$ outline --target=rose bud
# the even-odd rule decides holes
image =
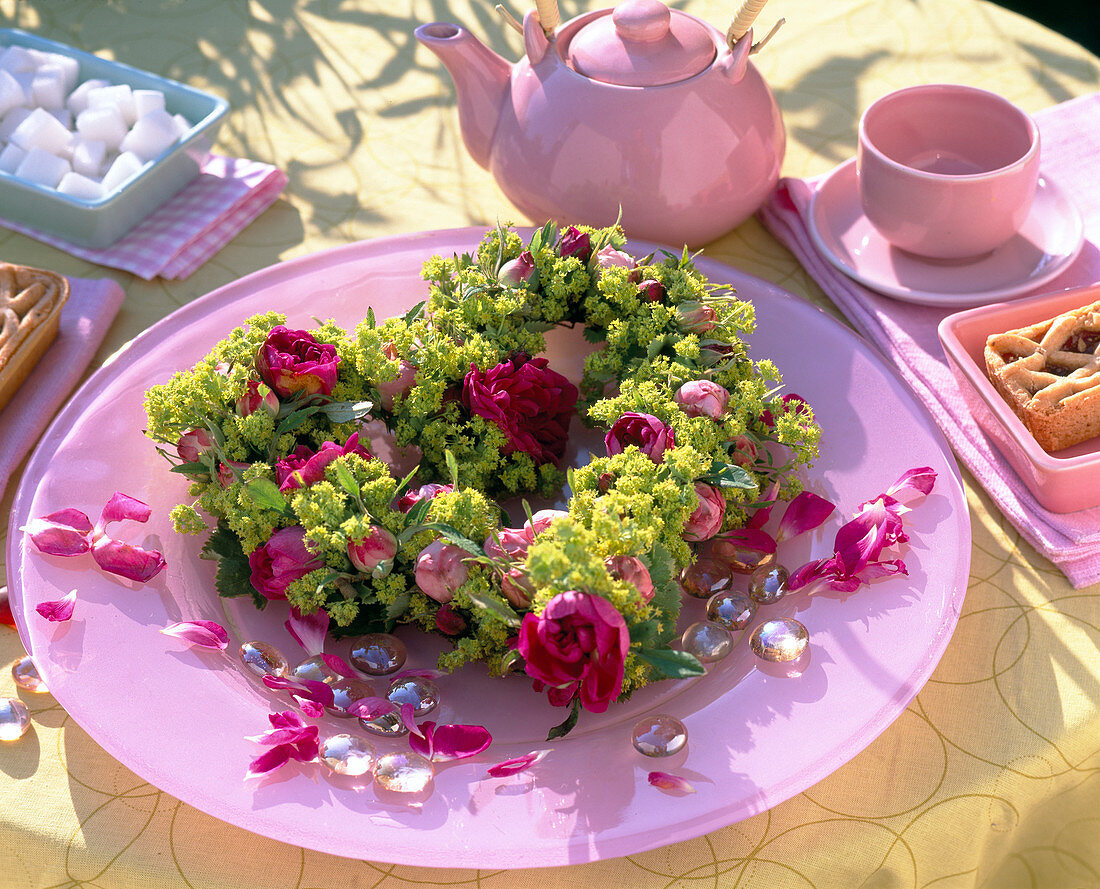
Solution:
[[[385,527],[374,524],[367,535],[359,540],[349,540],[347,546],[348,555],[354,567],[359,571],[377,578],[385,577],[392,568],[398,549],[396,537]]]
[[[602,495],[609,492],[615,481],[615,477],[610,472],[602,472],[597,481],[598,489]]]
[[[712,381],[706,380],[695,380],[684,383],[675,394],[674,400],[690,418],[704,416],[716,419],[720,418],[725,411],[730,397],[728,390]]]
[[[532,254],[525,249],[518,257],[503,264],[497,274],[497,280],[506,286],[518,286],[527,283],[532,277],[535,271],[535,264]]]
[[[243,417],[248,416],[258,410],[263,409],[273,417],[277,416],[280,408],[280,401],[275,392],[268,385],[253,379],[249,379],[245,393],[236,402],[236,412]]]
[[[416,504],[424,500],[430,500],[443,493],[449,493],[453,491],[453,485],[447,484],[429,483],[418,488],[407,490],[397,502],[397,509],[404,513],[408,513]]]
[[[746,468],[751,467],[756,460],[757,452],[756,445],[746,436],[741,435],[735,441],[734,450],[732,454],[733,460],[736,465]]]
[[[699,542],[710,539],[721,529],[726,507],[726,500],[718,489],[706,483],[696,483],[695,490],[700,502],[684,526],[683,539],[689,542]]]
[[[405,397],[413,387],[416,381],[417,367],[402,357],[399,361],[398,373],[396,379],[380,382],[378,386],[381,407],[388,411],[393,411],[395,397]]]
[[[664,286],[658,281],[654,279],[648,279],[643,281],[639,285],[639,291],[643,299],[653,303],[660,302],[663,298],[665,293]]]
[[[635,445],[656,464],[662,463],[664,459],[664,452],[674,446],[675,442],[674,430],[661,422],[658,418],[649,414],[626,412],[616,421],[605,436],[605,444],[608,456],[612,456],[622,453],[627,446]]]
[[[524,523],[524,531],[529,536],[529,540],[533,542],[536,536],[542,533],[548,529],[553,521],[559,518],[568,516],[568,511],[557,509],[544,509],[536,512],[532,515],[531,520]]]
[[[498,529],[492,532],[484,543],[484,550],[489,557],[508,561],[526,558],[527,550],[533,539],[530,531],[526,527],[522,529],[504,528]]]
[[[207,430],[196,428],[184,433],[178,441],[176,447],[179,457],[186,463],[198,462],[202,456],[210,451],[214,444],[214,440]]]
[[[711,368],[733,355],[735,350],[733,345],[716,341],[709,341],[701,345],[698,363],[704,367]]]
[[[633,269],[637,267],[637,261],[627,253],[617,250],[609,244],[597,252],[595,257],[597,268],[604,269],[619,267],[629,269]]]
[[[515,607],[524,608],[529,607],[534,588],[526,574],[518,567],[512,567],[503,577],[501,583],[502,592],[506,599]]]
[[[223,462],[218,465],[218,480],[221,487],[226,488],[236,481],[239,473],[252,465],[246,462],[230,461],[227,463]]]
[[[309,395],[330,395],[338,377],[337,367],[341,359],[337,354],[334,346],[320,343],[307,331],[289,329],[281,324],[271,329],[264,343],[257,352],[255,363],[262,379],[283,399],[299,392]]]
[[[467,626],[466,622],[462,616],[452,608],[450,604],[443,604],[439,609],[436,616],[436,628],[445,635],[456,635],[465,630]]]
[[[710,331],[716,326],[717,314],[713,308],[696,301],[688,301],[677,307],[677,313],[681,330],[692,333],[704,333]]]
[[[607,559],[606,564],[610,575],[634,586],[645,602],[651,601],[654,595],[654,589],[650,573],[644,564],[636,556],[618,555]]]
[[[415,582],[422,592],[441,604],[445,604],[453,598],[454,593],[468,578],[469,569],[465,563],[466,552],[458,547],[436,540],[423,549],[417,557],[415,572]]]
[[[589,235],[580,231],[574,226],[570,226],[562,235],[559,247],[559,255],[564,258],[572,256],[576,256],[581,262],[587,262],[591,251]]]

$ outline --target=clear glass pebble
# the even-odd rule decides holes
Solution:
[[[398,712],[392,712],[372,719],[359,718],[359,724],[364,730],[381,737],[397,738],[408,734],[408,730]]]
[[[713,558],[728,565],[731,572],[738,574],[751,574],[759,567],[773,564],[776,559],[775,554],[745,547],[732,541],[716,541],[712,548]]]
[[[350,653],[350,662],[356,668],[370,675],[385,675],[394,673],[405,664],[407,657],[407,648],[401,640],[391,634],[379,633],[365,635],[354,645]]]
[[[775,663],[797,660],[807,648],[809,638],[807,628],[800,622],[792,618],[777,618],[762,623],[753,630],[750,639],[750,646],[754,654],[763,660]]]
[[[268,675],[279,677],[285,677],[289,670],[289,664],[287,660],[279,650],[269,643],[261,641],[250,641],[242,644],[239,653],[241,661],[254,675],[261,677]]]
[[[375,697],[377,693],[373,685],[368,681],[347,677],[340,677],[331,686],[334,698],[333,704],[328,708],[330,713],[336,716],[343,717],[349,716],[347,709],[354,701],[370,697]]]
[[[788,572],[782,565],[774,564],[761,566],[754,571],[750,578],[748,590],[751,598],[760,605],[769,605],[779,601],[788,591],[787,583],[789,578]]]
[[[342,678],[339,673],[328,666],[324,661],[321,655],[315,655],[297,664],[290,673],[290,678],[298,682],[307,681],[318,681],[330,685]]]
[[[733,640],[731,634],[724,626],[712,621],[701,621],[692,624],[684,631],[681,641],[682,650],[691,654],[704,663],[716,662],[726,657],[733,650]]]
[[[751,622],[756,612],[756,604],[748,595],[738,592],[716,594],[708,600],[706,613],[709,620],[719,624],[731,631],[739,631],[745,629]]]
[[[696,598],[706,599],[716,594],[729,591],[732,584],[732,575],[729,569],[723,564],[712,559],[700,558],[693,564],[685,568],[681,574],[681,585],[688,594]]]
[[[415,751],[389,753],[382,756],[374,766],[374,778],[377,785],[383,789],[391,792],[413,794],[421,793],[431,785],[434,779],[434,769],[431,761]]]
[[[26,705],[18,699],[0,698],[0,741],[15,741],[22,737],[30,727],[30,716]]]
[[[391,686],[387,698],[399,707],[405,704],[413,704],[416,717],[424,716],[435,709],[439,702],[439,689],[432,681],[418,677],[410,677],[394,682]]]
[[[633,728],[632,743],[635,749],[642,754],[649,757],[667,757],[678,753],[687,744],[687,729],[681,721],[667,715],[658,715],[639,720]]]
[[[32,659],[29,655],[25,656],[14,662],[11,667],[12,676],[16,685],[20,688],[32,693],[41,694],[48,693],[48,687],[40,676]]]
[[[336,774],[351,776],[361,776],[371,771],[376,759],[375,747],[368,740],[346,733],[341,733],[327,737],[322,743],[319,752],[319,760]]]

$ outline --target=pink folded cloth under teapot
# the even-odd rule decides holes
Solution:
[[[1060,568],[1076,589],[1100,582],[1100,507],[1064,514],[1053,513],[1043,508],[978,426],[968,410],[936,335],[939,322],[956,309],[903,302],[871,291],[840,272],[816,250],[807,225],[810,201],[825,176],[806,180],[783,178],[759,212],[762,222],[792,252],[856,329],[883,350],[921,401],[928,407],[961,461],[1023,537]],[[1036,292],[1053,291],[1100,282],[1100,181],[1095,174],[1100,151],[1100,94],[1092,94],[1036,113],[1042,137],[1042,171],[1072,197],[1085,222],[1085,250],[1059,277],[1040,286]]]

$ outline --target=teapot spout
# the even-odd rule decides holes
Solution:
[[[492,141],[500,117],[502,104],[508,92],[512,65],[484,45],[466,29],[454,24],[442,23],[430,23],[419,26],[414,33],[415,37],[441,60],[453,79],[455,85],[461,134],[467,149],[475,161],[483,167],[488,168]]]

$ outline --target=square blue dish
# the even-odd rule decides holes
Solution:
[[[0,50],[13,45],[74,58],[79,64],[78,82],[100,78],[114,84],[127,84],[133,89],[158,90],[164,94],[167,112],[181,115],[193,125],[183,137],[121,186],[94,200],[73,197],[0,171],[0,217],[84,247],[105,248],[111,245],[196,178],[213,145],[229,106],[223,99],[169,79],[91,54],[52,40],[15,29],[0,29]]]

